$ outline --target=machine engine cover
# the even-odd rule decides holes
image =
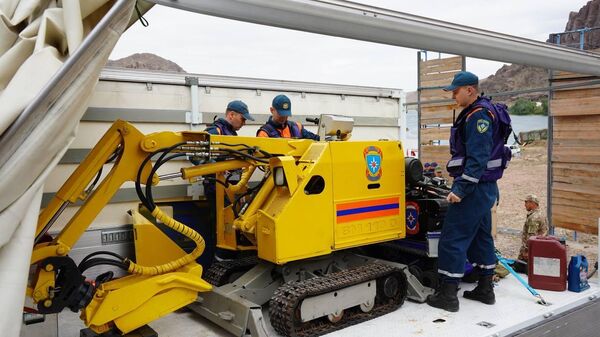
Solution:
[[[437,199],[419,199],[407,201],[407,206],[409,202],[418,204],[418,232],[412,231],[407,231],[408,236],[413,236],[425,239],[426,232],[431,232],[440,231],[443,225],[443,222],[447,212],[448,207],[448,203],[445,199],[439,198]]]

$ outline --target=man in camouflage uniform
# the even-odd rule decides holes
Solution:
[[[527,242],[530,237],[535,236],[547,235],[548,230],[548,226],[546,218],[539,208],[539,200],[536,195],[530,194],[524,199],[527,216],[522,233],[522,243],[519,254],[518,259],[524,261],[528,261],[528,247]]]

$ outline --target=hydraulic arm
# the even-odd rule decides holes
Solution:
[[[217,192],[221,199],[217,207],[231,211],[232,205],[225,207],[222,200],[226,194],[231,200],[249,178],[255,167],[268,167],[270,158],[276,155],[301,156],[311,141],[268,140],[253,138],[242,139],[214,136],[201,132],[163,132],[144,135],[129,123],[120,120],[115,122],[70,177],[39,216],[31,263],[34,273],[26,293],[33,298],[40,313],[56,313],[67,307],[74,311],[82,310],[82,318],[91,329],[100,333],[116,327],[120,332],[125,333],[190,303],[196,299],[197,293],[211,290],[212,286],[201,279],[202,267],[194,262],[204,251],[204,241],[198,233],[166,215],[154,204],[151,187],[159,182],[157,171],[161,165],[180,156],[201,161],[200,165],[182,168],[180,172],[169,175],[191,180],[216,173],[217,180],[223,184],[223,173],[229,170],[245,169],[242,182],[227,189],[217,183]],[[194,250],[168,262],[152,266],[142,266],[129,259],[110,252],[94,252],[77,265],[68,255],[75,243],[122,185],[128,181],[134,182],[140,199],[153,216],[172,229],[186,236],[197,244]],[[108,264],[127,271],[128,276],[114,279],[112,273],[101,274],[94,282],[83,277],[85,270],[101,264]],[[83,202],[78,211],[54,238],[46,234],[67,206],[79,201]],[[222,245],[233,249],[237,247],[235,235],[230,235],[227,242],[224,236],[227,231],[221,230],[220,240]],[[101,179],[103,166],[113,162],[110,172]],[[219,212],[219,229],[225,228],[223,213]],[[245,192],[249,198],[252,193]]]

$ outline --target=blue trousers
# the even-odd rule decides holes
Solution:
[[[496,262],[494,243],[491,231],[491,210],[498,197],[498,188],[496,182],[480,182],[475,187],[473,192],[457,203],[450,204],[443,226],[438,247],[438,272],[443,280],[451,282],[457,281],[464,275],[466,259],[481,269],[481,275],[492,275]]]

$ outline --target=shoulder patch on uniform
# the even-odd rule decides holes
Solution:
[[[477,129],[479,133],[483,133],[487,131],[489,127],[490,123],[488,120],[484,119],[479,119],[476,124],[477,125]]]

